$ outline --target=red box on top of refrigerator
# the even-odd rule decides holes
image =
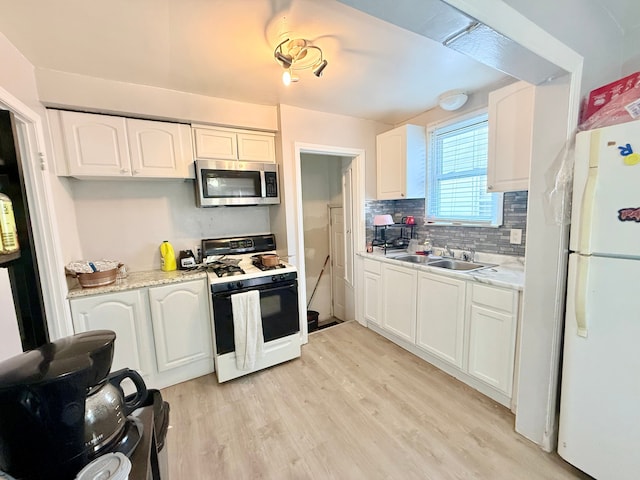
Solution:
[[[609,104],[612,100],[630,90],[638,87],[640,83],[640,71],[598,88],[591,91],[589,95],[585,100],[583,104],[580,119],[580,124],[587,122],[591,117],[604,107]]]

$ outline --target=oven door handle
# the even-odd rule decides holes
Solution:
[[[258,290],[260,293],[264,293],[276,290],[288,289],[293,290],[297,290],[297,280],[292,282],[281,283],[275,284],[269,284],[267,285],[242,288],[223,292],[217,292],[212,294],[214,300],[217,298],[228,298],[237,293],[242,293],[254,290]]]

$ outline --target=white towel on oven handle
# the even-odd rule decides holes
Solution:
[[[236,367],[241,370],[250,370],[254,368],[256,361],[262,357],[263,353],[264,339],[262,325],[262,319],[260,305],[260,295],[258,290],[252,290],[247,292],[232,294],[231,296],[234,330],[234,335],[236,362]]]

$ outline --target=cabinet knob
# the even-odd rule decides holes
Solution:
[[[133,175],[136,175],[140,173],[140,171],[136,169],[137,170],[133,170]]]
[[[129,170],[124,168],[120,170],[120,173],[125,174],[129,172]]]
[[[403,193],[400,194],[402,198],[403,197],[406,195]]]
[[[493,188],[493,185],[488,185],[487,188],[487,190],[493,190],[494,186]]]

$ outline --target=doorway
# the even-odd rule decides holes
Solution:
[[[333,325],[355,318],[355,312],[348,307],[348,264],[352,263],[352,258],[347,258],[347,232],[351,231],[351,217],[344,214],[351,209],[351,178],[350,174],[352,157],[338,155],[301,152],[300,159],[302,217],[302,229],[304,240],[304,258],[309,331]]]

